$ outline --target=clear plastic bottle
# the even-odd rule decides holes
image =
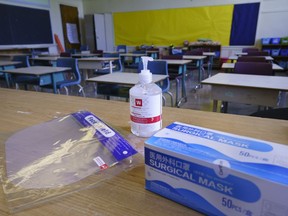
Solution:
[[[152,82],[152,76],[151,72],[147,69],[148,61],[152,61],[154,59],[150,57],[142,57],[143,66],[143,70],[139,74],[139,82],[135,86],[131,88],[129,92],[130,98],[130,110],[131,128],[131,132],[137,136],[144,137],[149,137],[162,128],[162,90],[159,86]]]

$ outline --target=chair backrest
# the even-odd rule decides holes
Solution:
[[[120,54],[118,53],[103,53],[103,57],[107,57],[118,58],[117,60],[114,60],[112,64],[114,64],[112,65],[116,67],[114,69],[113,67],[113,72],[122,72],[123,70],[122,64],[121,61]],[[102,72],[107,71],[107,73],[109,73],[109,69],[106,70],[105,68],[103,71],[102,69]]]
[[[147,67],[150,71],[153,74],[168,75],[168,65],[166,61],[162,61],[159,60],[155,61],[148,61],[148,63]],[[156,84],[162,89],[163,92],[165,92],[169,91],[170,87],[170,84],[169,77],[168,77],[162,81]],[[141,61],[138,65],[138,72],[140,73],[143,68],[143,62]]]
[[[273,72],[271,63],[263,62],[236,62],[235,64],[234,71],[235,73],[242,74],[263,75],[274,75]]]
[[[266,62],[266,61],[265,57],[261,56],[239,56],[237,60],[237,62]]]
[[[251,52],[256,51],[256,52],[260,50],[257,48],[244,48],[243,47],[242,52],[246,53],[247,52]]]
[[[267,56],[270,54],[266,51],[249,51],[248,53],[247,51],[247,56]]]
[[[78,65],[78,59],[76,58],[58,58],[56,64],[57,67],[70,67],[71,69],[71,74],[72,72],[75,78],[73,81],[78,82],[80,83],[81,81],[81,76]]]
[[[127,46],[125,45],[118,45],[116,49],[117,52],[123,53],[127,53]]]
[[[183,55],[166,55],[162,56],[162,59],[177,59],[175,60],[179,59],[183,59]]]
[[[17,56],[14,56],[12,60],[13,61],[17,61],[22,63],[20,63],[15,65],[15,68],[28,67],[30,66],[29,60],[29,56],[27,55],[21,55]]]

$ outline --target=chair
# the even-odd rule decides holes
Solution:
[[[132,58],[132,62],[128,63],[130,62],[128,62],[126,67],[128,68],[137,69],[139,65],[140,61],[141,63],[141,58],[138,56],[133,56]],[[146,55],[146,50],[136,50],[131,53],[133,54],[141,54]]]
[[[117,52],[122,53],[127,53],[127,46],[125,45],[118,45],[116,49]]]
[[[112,63],[113,67],[112,72],[122,72],[123,68],[122,67],[121,59],[120,58],[120,54],[118,53],[105,53],[104,52],[103,57],[112,57],[112,58],[114,57],[119,59],[113,61]],[[105,63],[101,69],[96,69],[94,74],[99,75],[101,75],[110,73],[110,67],[109,63]]]
[[[148,61],[148,65],[147,67],[153,75],[154,74],[169,75],[168,73],[168,65],[166,61]],[[170,95],[171,101],[171,106],[172,108],[174,104],[173,101],[173,95],[170,91],[170,83],[169,76],[167,78],[156,84],[162,89],[162,93],[168,93],[166,94]],[[142,60],[139,64],[138,70],[139,74],[143,68],[143,64]],[[165,106],[166,102],[166,99],[164,95],[162,94],[163,101],[164,101],[163,105]]]
[[[200,69],[202,72],[202,74],[205,74],[205,70],[204,67],[208,69],[207,72],[208,70],[208,74],[207,76],[211,77],[211,69],[210,71],[211,65],[211,61],[210,63],[209,58],[205,58],[207,59],[203,60],[203,63]],[[204,49],[193,49],[195,50],[190,50],[185,52],[185,55],[198,56],[202,56],[204,51],[202,50]],[[188,69],[192,70],[197,69],[199,69],[200,66],[198,61],[193,61],[192,63],[188,64]]]
[[[260,56],[239,56],[237,60],[237,62],[267,62],[265,58],[266,57]]]
[[[38,77],[31,75],[25,75],[13,74],[11,79],[13,80],[13,83],[15,83],[16,89],[19,89],[19,84],[23,84],[26,91],[28,89],[28,85],[39,85],[40,80],[39,77]],[[29,56],[27,55],[21,55],[17,56],[14,56],[12,60],[13,61],[17,61],[22,63],[20,63],[15,65],[15,68],[30,67]]]
[[[248,53],[247,51],[247,56],[269,56],[269,53],[266,51],[249,51]]]
[[[270,75],[270,76],[274,75],[272,68],[272,64],[271,63],[261,62],[236,62],[235,65],[234,69],[234,73],[243,74],[260,75]]]
[[[252,52],[256,51],[256,52],[260,50],[257,48],[243,48],[242,51],[244,53]]]
[[[69,94],[68,87],[76,85],[79,87],[79,91],[77,92],[81,93],[85,98],[85,93],[83,88],[81,85],[81,75],[78,66],[78,59],[74,58],[58,58],[56,64],[57,67],[67,67],[71,68],[71,70],[66,72],[70,72],[73,74],[72,79],[69,75],[69,78],[65,76],[64,75],[63,73],[59,73],[57,77],[56,83],[56,87],[58,92],[59,95],[60,93],[60,89],[64,88],[66,92],[66,96],[67,95]],[[50,84],[46,85],[42,85],[41,87],[46,88],[52,88],[54,87]]]
[[[97,90],[98,95],[99,94],[106,95],[106,98],[108,99],[111,97],[109,96],[123,97],[127,99],[129,98],[129,88],[125,87],[115,84],[97,84],[97,87],[96,86],[94,87],[98,89]],[[123,70],[120,55],[119,53],[103,53],[103,57],[114,57],[118,58],[118,59],[112,62],[113,66],[112,72],[122,72]],[[98,75],[102,75],[110,73],[110,70],[109,65],[103,65],[103,69],[99,69],[95,71],[95,74]]]

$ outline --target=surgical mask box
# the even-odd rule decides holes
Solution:
[[[203,213],[209,215],[257,216],[261,215],[288,216],[288,146],[222,132],[177,122],[175,122],[161,130],[145,141],[145,185],[146,189]]]

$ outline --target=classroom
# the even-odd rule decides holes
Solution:
[[[0,46],[0,179],[0,215],[7,216],[60,216],[185,215],[217,215],[250,216],[265,215],[288,216],[288,176],[288,29],[285,20],[288,20],[288,0],[144,0],[0,0],[1,21]]]

